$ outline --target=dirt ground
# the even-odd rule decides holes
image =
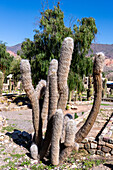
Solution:
[[[31,109],[27,109],[27,110],[14,111],[0,112],[0,115],[5,116],[7,120],[9,126],[10,124],[12,125],[17,129],[23,131],[25,131],[31,134],[32,133],[33,133],[32,116],[32,111]],[[103,125],[110,115],[112,113],[109,111],[107,111],[107,115],[106,113],[105,118],[103,122],[103,115],[100,113],[99,113],[96,121],[92,129],[88,135],[89,136],[95,136],[99,132]],[[81,104],[82,105],[77,105],[78,109],[76,110],[70,110],[64,112],[72,114],[76,112],[76,113],[85,112],[91,110],[92,105],[90,104],[83,105]],[[94,170],[101,170],[99,169],[106,170],[113,169],[113,160],[110,160],[110,159],[104,164],[105,165],[101,164],[98,166],[91,168]],[[20,147],[15,146],[16,148],[15,154],[16,153],[24,153],[28,152],[25,148],[18,146]],[[106,105],[101,105],[101,109],[106,108],[111,108],[112,110],[113,106],[112,103],[106,102],[101,102]],[[11,148],[14,149],[13,147],[9,148],[10,147],[6,147],[8,145],[6,144],[5,143],[6,150],[6,152],[9,152]],[[81,127],[84,122],[84,120],[76,127],[79,128]],[[5,159],[6,155],[2,155]],[[0,162],[1,166],[3,163],[4,162]],[[93,156],[92,159],[94,159]],[[2,154],[1,152],[0,156],[1,154]]]

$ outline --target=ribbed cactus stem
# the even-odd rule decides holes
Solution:
[[[71,120],[68,120],[66,127],[66,132],[64,145],[68,147],[69,146],[73,146],[75,141],[75,137],[76,127],[75,121],[73,119],[69,119]]]
[[[75,140],[78,143],[80,143],[87,135],[91,129],[94,123],[99,112],[100,104],[101,104],[102,84],[102,73],[104,62],[105,57],[103,53],[97,53],[95,56],[93,70],[94,87],[95,94],[94,95],[94,100],[92,108],[88,117],[85,123],[84,124],[79,130],[76,135]]]
[[[49,71],[49,119],[55,114],[57,107],[58,96],[57,85],[57,76],[58,62],[57,60],[53,59],[50,64],[50,68],[51,68]]]
[[[57,165],[59,164],[59,160],[60,146],[60,139],[62,131],[63,121],[63,113],[61,109],[58,109],[55,114],[53,118],[53,129],[52,133],[51,148],[51,162],[53,165]]]
[[[36,87],[35,92],[36,90],[37,98],[39,99],[44,95],[46,86],[46,81],[44,80],[40,80],[37,86]]]
[[[27,95],[31,102],[32,106],[32,113],[33,123],[35,134],[34,138],[34,142],[38,145],[39,141],[38,141],[39,121],[39,101],[37,97],[36,93],[32,85],[31,72],[31,70],[30,65],[28,60],[21,60],[20,66],[21,76],[22,81],[24,89]]]
[[[75,147],[75,140],[76,126],[75,121],[73,119],[69,119],[67,122],[65,132],[65,139],[64,143],[65,147],[61,152],[60,154],[60,158],[58,159],[60,159],[60,163],[62,163],[66,158],[67,157],[70,155],[73,149],[77,149]]]
[[[47,129],[45,139],[43,143],[43,146],[40,152],[40,159],[42,159],[45,155],[50,144],[52,135],[52,123],[53,119],[52,121],[53,118],[52,118],[56,111],[57,107],[58,94],[57,89],[57,74],[58,64],[57,60],[53,59],[50,63],[49,72],[49,113]]]
[[[72,56],[72,54],[74,46],[73,39],[69,37],[68,37],[66,38],[65,38],[62,44],[60,55],[60,57],[58,69],[58,90],[59,94],[58,109],[62,109],[64,112],[68,98],[68,91],[67,80],[70,67]]]
[[[69,121],[69,117],[68,116],[64,116],[63,125],[61,139],[61,143],[64,143],[65,139],[66,129],[67,122]]]

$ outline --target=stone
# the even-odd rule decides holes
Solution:
[[[74,143],[74,149],[77,153],[79,149],[79,144],[78,143]]]
[[[83,143],[87,143],[88,142],[88,138],[86,138],[81,142]]]
[[[84,144],[82,143],[80,143],[79,146],[80,149],[83,149],[84,148]]]
[[[95,143],[91,143],[91,149],[96,149],[97,148],[97,144]]]
[[[98,149],[96,153],[98,154],[96,155],[104,156],[105,154],[105,153],[99,150]]]
[[[70,168],[72,169],[76,169],[77,167],[77,166],[74,162]]]
[[[102,146],[101,145],[97,145],[97,149],[100,150],[101,150]]]
[[[87,143],[84,145],[85,149],[90,149],[90,143]]]
[[[0,141],[3,141],[4,139],[4,137],[2,136],[0,136]]]
[[[95,141],[95,138],[94,137],[90,137],[88,139],[91,142],[94,142],[94,143],[96,142],[97,143],[97,141]],[[95,141],[95,142],[94,141]]]
[[[113,140],[111,138],[110,140],[109,138],[108,143],[113,144]]]
[[[111,148],[104,146],[102,146],[102,151],[106,153],[110,152],[111,150]]]
[[[94,149],[89,149],[88,152],[92,155],[94,155],[96,152],[96,150]]]
[[[105,156],[106,157],[111,157],[111,154],[110,153],[106,153]]]
[[[113,149],[113,144],[106,143],[106,146]]]
[[[9,140],[4,140],[4,143],[7,143],[5,144],[9,143]]]
[[[113,154],[113,148],[110,153],[111,153],[112,156]]]
[[[109,138],[103,137],[103,141],[106,142],[108,142]]]
[[[101,145],[105,145],[105,142],[103,140],[99,140],[98,144]]]

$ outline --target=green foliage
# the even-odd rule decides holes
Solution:
[[[10,73],[13,74],[13,81],[15,86],[17,86],[17,82],[19,81],[20,77],[20,60],[22,59],[13,59],[12,63],[11,61]]]
[[[69,89],[71,92],[76,86],[78,93],[82,91],[83,89],[83,85],[82,81],[83,75],[88,75],[92,73],[92,60],[90,57],[86,57],[90,48],[91,43],[94,38],[95,38],[95,34],[97,33],[97,29],[95,24],[95,20],[92,17],[88,18],[82,18],[80,22],[79,19],[77,24],[73,26],[73,29],[66,27],[64,23],[64,14],[60,8],[59,3],[52,9],[47,9],[42,12],[41,11],[41,16],[39,24],[39,30],[35,30],[34,41],[32,41],[28,39],[22,43],[21,50],[23,50],[19,53],[21,54],[21,58],[26,58],[30,60],[32,74],[33,84],[36,85],[40,79],[46,79],[49,63],[53,58],[58,59],[59,59],[61,45],[64,38],[71,36],[74,40],[74,49],[72,63],[68,81]]]
[[[77,113],[74,114],[74,119],[77,119],[78,117]]]
[[[6,51],[6,47],[4,43],[0,42],[0,70],[4,73],[5,77],[9,74],[10,66],[13,59],[13,56],[9,56],[11,55]]]

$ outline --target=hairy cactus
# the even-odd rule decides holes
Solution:
[[[0,70],[0,96],[2,96],[3,83],[3,74]]]
[[[63,117],[63,112],[65,109],[68,97],[68,93],[67,80],[70,66],[72,57],[73,47],[73,38],[68,37],[63,40],[61,51],[59,63],[54,58],[50,63],[48,74],[47,81],[41,80],[35,90],[32,85],[30,64],[29,64],[28,60],[21,60],[20,68],[22,76],[22,81],[24,89],[31,102],[32,106],[32,112],[34,131],[34,135],[31,147],[30,148],[31,156],[35,159],[42,160],[46,155],[47,151],[51,151],[51,162],[53,165],[57,165],[63,161],[72,151],[72,149],[78,150],[79,146],[76,142],[80,142],[87,134],[91,128],[92,125],[89,119],[94,122],[96,116],[99,109],[101,98],[100,99],[101,85],[101,76],[103,59],[100,54],[96,56],[94,67],[94,81],[96,81],[94,85],[95,91],[95,98],[93,107],[91,112],[95,117],[89,116],[88,121],[80,130],[76,135],[76,125],[73,119],[68,114]],[[44,139],[42,139],[42,129],[45,121],[47,121],[47,127]],[[43,107],[40,110],[39,100],[42,95],[44,95]],[[94,108],[96,104],[96,111]],[[84,128],[86,131],[85,133]]]
[[[106,77],[103,81],[102,87],[103,85],[102,92],[102,97],[103,99],[106,94],[107,87],[106,82],[107,84],[107,80]]]
[[[59,155],[60,153],[59,154],[60,147],[59,149],[60,144],[60,140],[62,132],[63,122],[63,113],[61,109],[58,109],[55,114],[53,118],[53,130],[52,134],[51,147],[51,163],[54,165],[58,165],[59,163]]]
[[[87,95],[87,99],[88,101],[91,100],[91,96],[93,95],[93,91],[92,78],[90,75],[88,79],[88,84]]]

